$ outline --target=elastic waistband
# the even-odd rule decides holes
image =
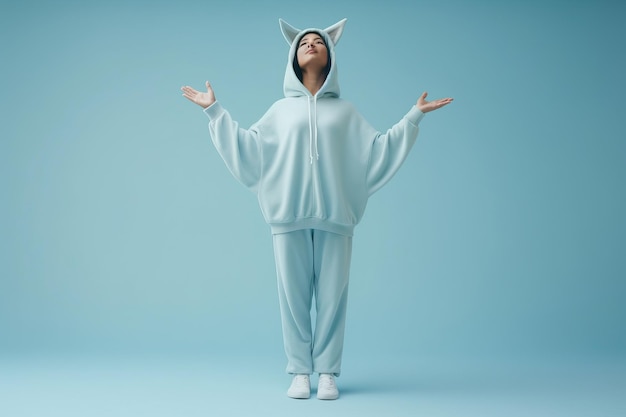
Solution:
[[[271,228],[272,234],[281,234],[303,229],[316,229],[347,236],[353,236],[355,225],[345,225],[328,222],[329,221],[316,218],[307,218],[305,219],[300,219],[296,221],[288,223],[269,223]]]

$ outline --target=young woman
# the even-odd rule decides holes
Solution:
[[[209,119],[209,130],[214,145],[232,174],[244,185],[256,193],[263,215],[272,230],[285,352],[288,360],[286,371],[294,376],[287,393],[291,398],[310,398],[310,374],[319,373],[317,397],[321,399],[336,399],[339,395],[334,378],[340,375],[346,312],[353,229],[363,216],[368,198],[390,180],[404,161],[417,137],[418,125],[426,113],[449,104],[452,98],[428,101],[424,92],[402,119],[385,133],[380,133],[370,126],[349,102],[339,98],[335,46],[342,34],[346,18],[328,28],[299,30],[279,19],[281,30],[290,47],[284,83],[284,98],[274,103],[262,118],[248,129],[241,129],[216,99],[211,85],[206,81],[206,92],[200,92],[188,86],[182,87],[183,96],[202,107]],[[312,330],[311,313],[313,296],[315,296],[316,326]]]

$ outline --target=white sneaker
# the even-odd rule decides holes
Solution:
[[[332,374],[320,374],[319,379],[317,393],[317,398],[321,400],[334,400],[339,397],[339,393],[336,385],[334,377]]]
[[[293,378],[292,382],[287,392],[288,396],[295,399],[308,399],[310,396],[310,380],[309,375],[305,374],[296,374]]]

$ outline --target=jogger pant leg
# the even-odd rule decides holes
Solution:
[[[313,290],[313,243],[310,230],[300,230],[288,233],[273,235],[275,261],[277,273],[278,289],[284,346],[288,361],[286,372],[296,374],[309,374],[313,373],[311,318],[310,314]]]
[[[287,373],[325,373],[340,374],[344,335],[352,243],[352,237],[316,230],[300,230],[273,236],[278,283],[278,288],[285,350],[288,360]],[[315,332],[313,337],[310,314],[313,294],[315,294],[317,318]]]
[[[349,276],[352,248],[352,237],[321,231],[315,231],[314,248],[315,282],[314,284],[317,316],[313,347],[313,357],[314,373],[329,373],[339,376],[341,371],[341,366],[347,305]]]

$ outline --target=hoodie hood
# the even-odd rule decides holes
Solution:
[[[340,93],[335,55],[335,47],[341,36],[347,19],[344,19],[325,29],[311,28],[301,30],[290,25],[280,18],[279,21],[282,33],[290,47],[284,80],[284,93],[285,97],[294,97],[311,96],[311,94],[298,78],[293,68],[293,64],[299,41],[304,34],[312,32],[318,33],[324,40],[329,53],[329,57],[331,65],[326,81],[316,95],[317,98],[324,97],[339,97]]]

